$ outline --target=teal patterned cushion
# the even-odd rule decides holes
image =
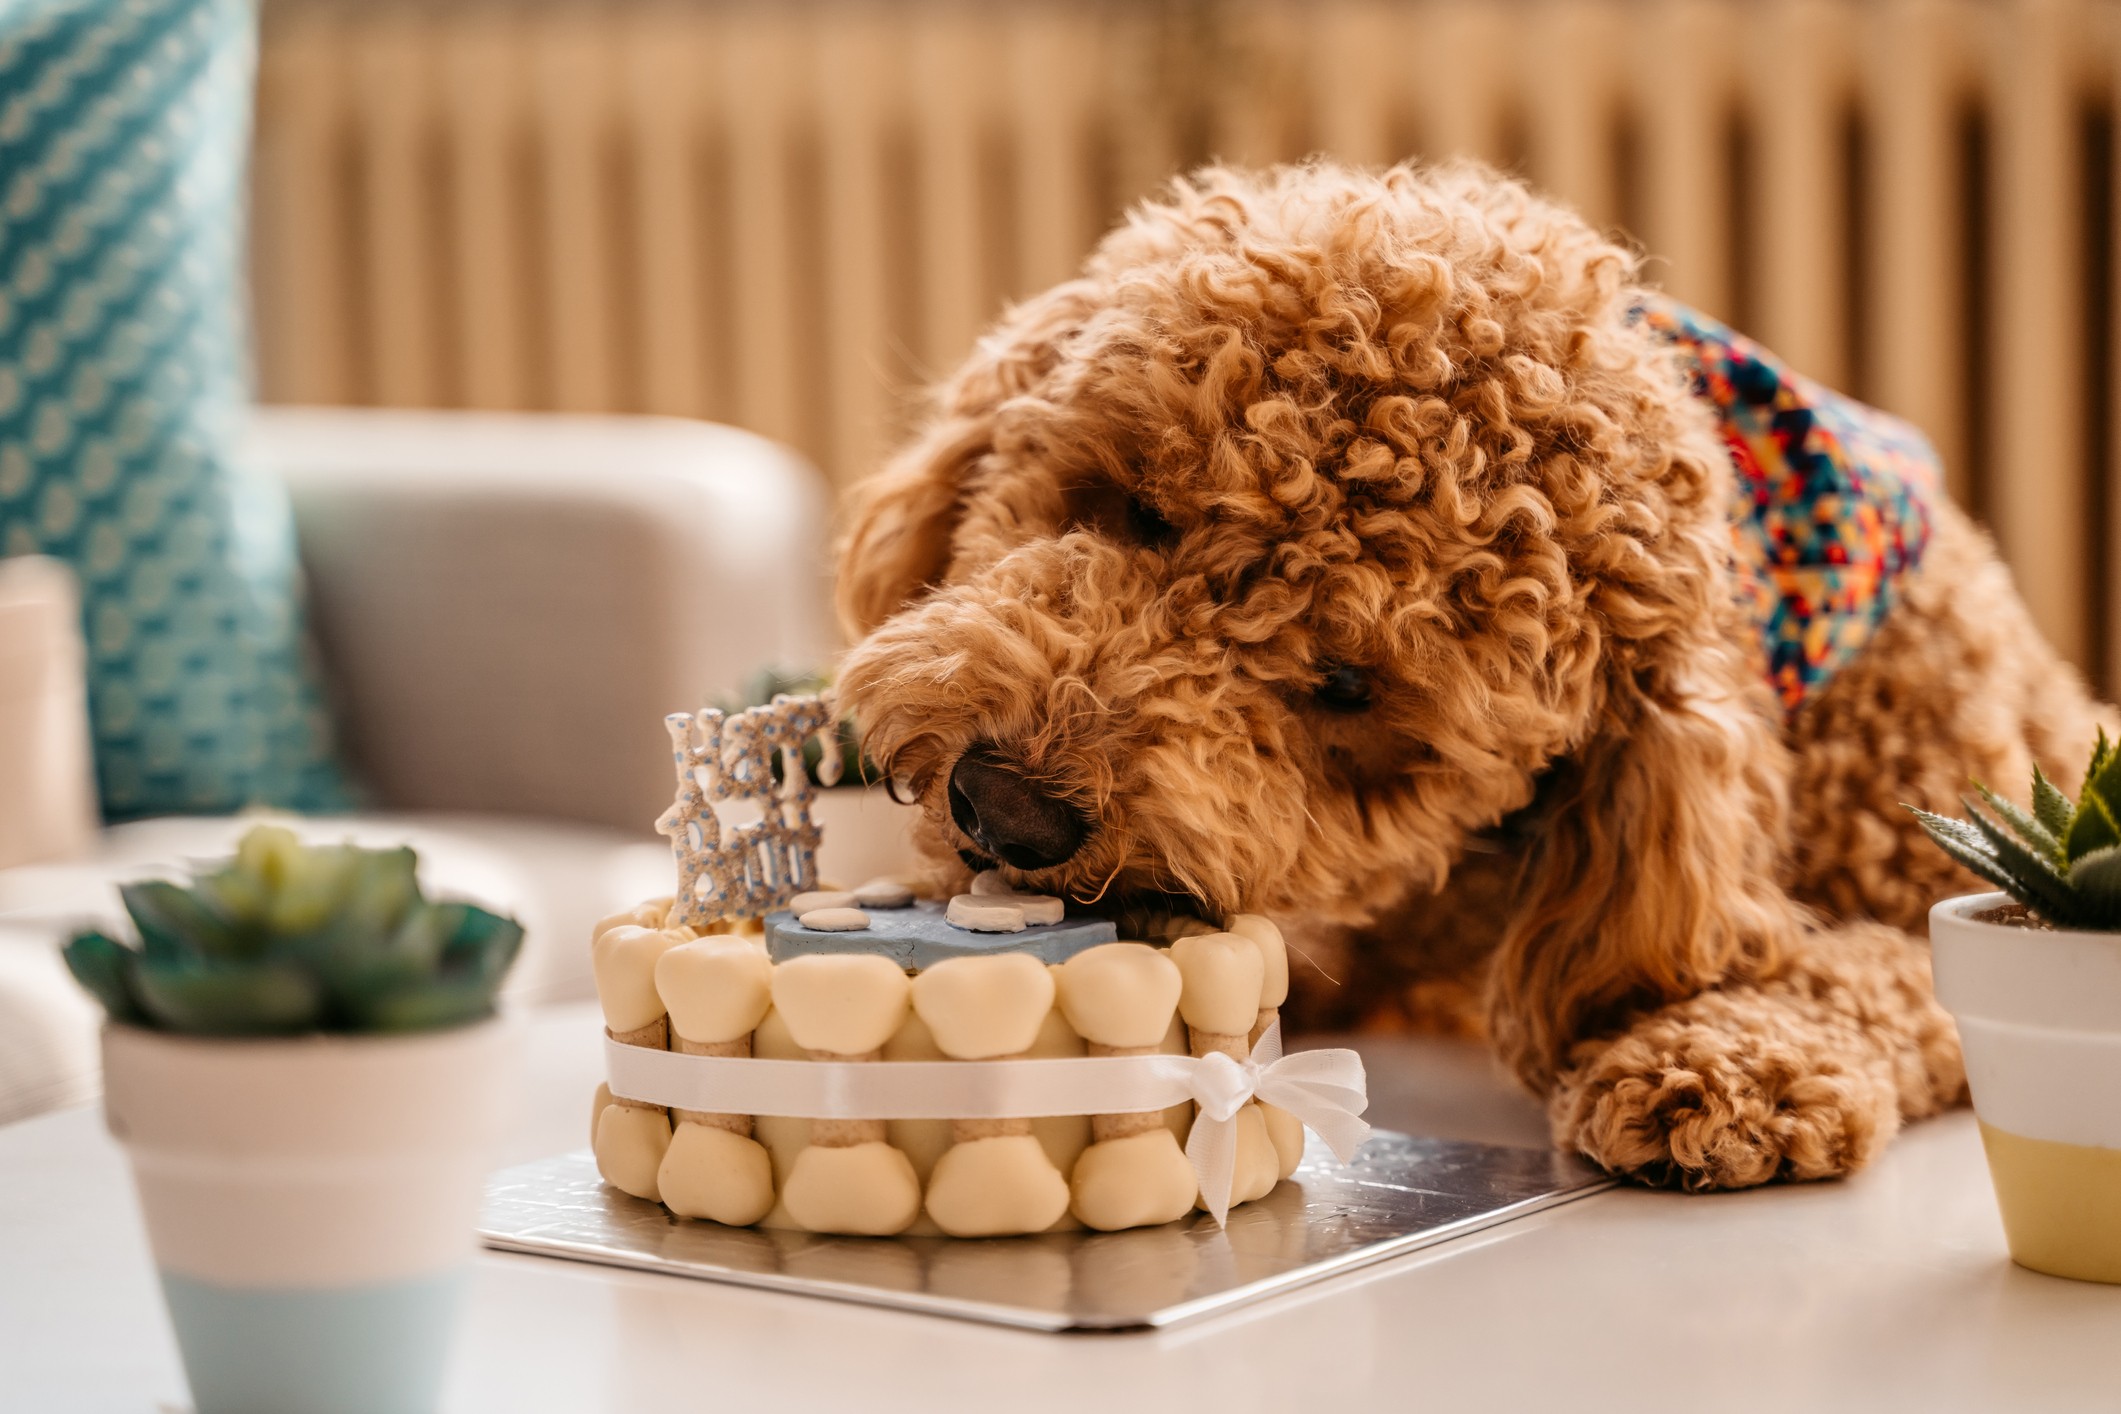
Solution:
[[[346,793],[305,639],[293,531],[284,489],[236,456],[237,431],[249,393],[238,280],[255,18],[249,0],[0,0],[0,555],[42,552],[69,560],[82,579],[98,774],[106,815],[115,818],[172,811],[222,811],[259,803],[312,810],[341,807]]]

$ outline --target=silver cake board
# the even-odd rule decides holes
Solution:
[[[849,1238],[686,1220],[604,1185],[587,1150],[504,1170],[490,1184],[480,1234],[488,1247],[1051,1332],[1104,1332],[1171,1327],[1508,1221],[1605,1189],[1612,1181],[1578,1160],[1541,1150],[1408,1136],[1380,1129],[1343,1168],[1314,1136],[1296,1175],[1265,1198],[1233,1209],[1224,1230],[1203,1214],[1159,1227],[1109,1233],[1082,1231],[980,1240],[933,1237]]]

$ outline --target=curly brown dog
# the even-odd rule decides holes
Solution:
[[[839,602],[856,643],[840,680],[874,757],[924,808],[926,842],[949,871],[1002,863],[1026,887],[1141,916],[1257,910],[1281,916],[1310,960],[1302,1018],[1335,1025],[1433,1010],[1455,985],[1484,1000],[1484,1032],[1525,1083],[1548,1099],[1557,1142],[1643,1180],[1708,1189],[1853,1172],[1907,1120],[1955,1103],[1964,1090],[1956,1033],[1931,996],[1924,912],[1934,899],[1973,885],[1923,839],[1900,802],[1950,810],[1968,777],[2019,781],[2035,760],[2058,779],[2083,759],[2103,711],[2037,633],[1984,535],[1938,497],[1923,554],[1863,652],[1787,718],[1763,678],[1759,633],[1733,585],[1733,458],[1667,345],[1643,328],[1636,258],[1569,212],[1471,164],[1366,173],[1315,163],[1261,173],[1211,170],[1132,212],[1074,279],[1012,310],[947,384],[918,439],[863,490],[842,555]]]

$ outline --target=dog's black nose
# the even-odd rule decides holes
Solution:
[[[954,822],[976,845],[1014,867],[1027,870],[1050,867],[1064,862],[1077,854],[1089,832],[1089,822],[1072,804],[1056,797],[1009,762],[992,743],[980,742],[968,749],[957,762],[949,779],[948,794]]]

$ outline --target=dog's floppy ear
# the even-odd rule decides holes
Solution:
[[[857,487],[850,497],[848,530],[839,547],[837,605],[843,628],[851,640],[868,633],[929,585],[939,582],[948,566],[951,534],[958,515],[960,491],[965,472],[991,447],[990,419],[976,416],[942,417],[932,421],[913,445],[899,454],[887,467]]]
[[[1079,325],[1096,298],[1091,281],[1065,283],[1011,310],[979,344],[964,365],[937,390],[934,409],[911,444],[850,495],[847,532],[839,547],[837,603],[842,625],[850,638],[862,637],[946,574],[967,478],[993,449],[996,417],[1010,399],[1029,393],[1054,366],[1059,342]]]
[[[1754,666],[1718,636],[1701,631],[1660,646],[1673,673],[1635,671],[1609,700],[1596,735],[1557,770],[1544,797],[1526,879],[1491,975],[1490,1022],[1498,1047],[1527,1085],[1544,1093],[1565,1068],[1575,1042],[1617,1031],[1633,1016],[1697,993],[1723,979],[1765,970],[1804,926],[1804,914],[1777,882],[1789,761],[1775,724],[1753,689]]]

